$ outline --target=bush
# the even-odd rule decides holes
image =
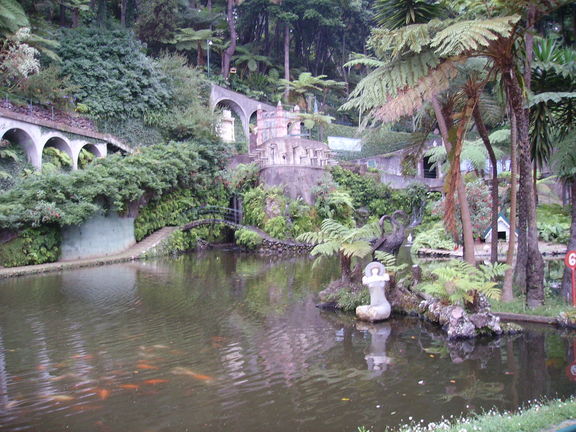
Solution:
[[[337,303],[337,307],[341,310],[350,312],[354,312],[358,306],[362,305],[366,305],[370,304],[370,296],[369,292],[367,288],[363,288],[360,290],[355,290],[347,289],[343,288],[337,292],[331,301],[335,301]]]
[[[96,118],[107,118],[124,119],[132,117],[141,117],[148,111],[164,110],[167,106],[170,95],[163,75],[155,66],[152,60],[145,55],[143,46],[129,32],[120,30],[110,31],[100,28],[78,28],[61,31],[60,46],[57,51],[62,60],[62,75],[70,77],[70,83],[78,88],[74,94],[78,101],[87,106],[91,115]]]
[[[21,232],[18,237],[2,245],[0,249],[0,265],[7,267],[11,267],[40,264],[56,261],[60,254],[60,250],[61,236],[59,228],[54,226],[44,226],[39,228],[27,229]]]
[[[240,229],[235,232],[235,236],[236,242],[239,246],[243,246],[249,250],[255,250],[262,243],[263,239],[260,235],[253,231],[248,229]]]
[[[286,221],[283,216],[277,216],[266,221],[264,227],[264,231],[272,237],[278,239],[286,239],[288,229]]]
[[[157,62],[156,67],[165,78],[163,81],[169,90],[171,95],[168,108],[163,110],[149,110],[146,114],[146,123],[162,131],[166,140],[187,140],[195,138],[209,138],[213,136],[216,122],[216,116],[208,107],[208,102],[211,85],[200,70],[187,66],[187,61],[185,57],[171,54],[162,56]]]
[[[445,229],[442,222],[437,222],[428,230],[420,232],[416,237],[411,247],[411,252],[416,253],[419,249],[426,248],[434,249],[453,250],[456,246],[452,239],[448,234]]]
[[[432,272],[435,277],[433,281],[420,284],[417,288],[450,304],[461,304],[472,303],[475,291],[486,296],[488,299],[500,299],[500,290],[494,281],[495,278],[502,276],[508,267],[506,264],[498,263],[486,265],[481,265],[477,268],[470,264],[460,260],[451,260],[444,265],[435,269]]]
[[[476,180],[465,185],[467,199],[470,209],[474,238],[480,238],[486,229],[490,226],[491,210],[490,188],[485,184],[483,180]],[[445,200],[437,202],[433,211],[433,214],[440,216],[444,214]],[[462,235],[460,211],[458,206],[456,212],[457,229],[460,236]]]
[[[135,215],[140,207],[150,201],[178,188],[191,188],[199,202],[208,203],[215,188],[223,187],[217,175],[223,167],[227,154],[228,147],[219,142],[205,140],[200,142],[172,143],[168,145],[153,146],[142,149],[139,153],[125,157],[114,155],[99,160],[85,169],[76,171],[66,175],[60,174],[35,175],[23,180],[10,190],[0,195],[0,228],[14,229],[47,224],[54,224],[59,226],[80,224],[98,211],[113,209],[121,213],[130,213]]]
[[[539,236],[543,241],[566,244],[569,240],[571,219],[568,210],[557,204],[551,204],[549,205],[539,205],[537,209],[537,223]]]

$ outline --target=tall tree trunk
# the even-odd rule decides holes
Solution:
[[[516,117],[518,134],[520,183],[519,198],[520,204],[519,221],[519,237],[517,273],[523,271],[519,266],[521,241],[520,236],[524,235],[526,244],[525,257],[526,261],[525,272],[526,303],[528,307],[533,308],[542,305],[544,301],[544,289],[543,285],[544,271],[544,262],[538,246],[538,233],[536,223],[535,201],[532,178],[531,161],[531,148],[529,134],[529,124],[527,112],[524,108],[524,99],[520,85],[515,74],[511,72],[504,75],[504,80],[509,96],[509,102]]]
[[[573,179],[571,183],[572,207],[572,216],[570,232],[570,238],[567,249],[569,251],[576,250],[576,179]],[[562,292],[565,298],[568,302],[572,301],[571,289],[572,283],[572,279],[571,275],[572,271],[567,267],[565,267],[564,272],[562,283]]]
[[[284,42],[283,46],[284,50],[284,79],[290,82],[290,25],[287,21],[284,26]],[[284,99],[286,103],[288,103],[289,93],[290,88],[287,82],[284,94]]]
[[[60,4],[59,7],[59,24],[62,28],[63,27],[66,25],[66,7],[62,4]]]
[[[228,27],[230,34],[230,45],[224,50],[223,55],[222,70],[222,74],[224,78],[228,78],[229,76],[231,60],[235,52],[237,44],[237,34],[233,12],[234,8],[235,0],[227,0],[227,19]]]
[[[517,174],[517,125],[516,118],[513,111],[510,113],[511,127],[511,157],[510,155],[511,165],[510,194],[510,231],[508,241],[508,246],[506,264],[510,267],[506,270],[505,274],[501,299],[504,302],[510,302],[514,299],[513,290],[514,260],[515,255],[516,241],[517,211],[517,184],[516,180]]]
[[[525,207],[529,204],[525,200],[521,198],[519,203],[518,240],[518,244],[516,264],[514,279],[515,284],[524,289],[527,285],[526,277],[527,277],[528,254],[527,237],[527,221],[528,209]],[[533,52],[533,37],[532,33],[535,23],[536,11],[534,5],[529,5],[527,16],[527,27],[525,33],[525,48],[524,71],[523,79],[525,88],[529,91],[531,86],[531,67]],[[519,192],[519,197],[524,197],[528,194],[526,182],[532,183],[534,181],[528,178],[528,173],[522,174],[523,166],[521,160],[519,159],[519,169],[520,173]],[[521,133],[519,130],[519,158],[522,156],[522,140]],[[518,126],[521,127],[522,120],[517,111],[516,115]],[[529,111],[524,109],[527,120],[529,122]],[[511,75],[515,71],[510,71]],[[517,81],[516,76],[513,81]],[[530,168],[526,168],[531,172]]]
[[[121,0],[120,5],[120,18],[121,26],[125,28],[126,26],[126,18],[127,6],[128,0]]]
[[[76,28],[79,26],[80,16],[80,12],[79,8],[73,8],[72,11],[72,28]]]
[[[466,195],[464,182],[461,175],[458,175],[456,182],[456,188],[461,214],[461,219],[463,235],[464,251],[464,260],[473,265],[476,265],[472,224],[470,211]],[[447,154],[451,152],[452,145],[449,138],[447,123],[443,112],[437,97],[432,97],[432,104],[443,140],[446,147]]]
[[[498,238],[497,234],[498,230],[499,203],[498,196],[498,181],[497,162],[495,154],[489,138],[488,132],[482,118],[478,105],[475,106],[473,115],[476,127],[487,150],[492,168],[491,191],[492,212],[491,217],[491,227],[492,231],[491,242],[491,262],[496,263],[498,259]]]
[[[197,53],[196,66],[203,66],[205,65],[205,61],[204,52],[202,48],[202,41],[198,41],[197,44]]]

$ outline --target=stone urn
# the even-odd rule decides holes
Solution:
[[[384,265],[379,262],[371,262],[365,267],[362,283],[368,287],[370,295],[370,305],[361,305],[356,308],[356,315],[360,320],[372,322],[385,320],[390,317],[391,309],[390,304],[386,298],[385,291],[386,283],[390,280],[390,276],[386,271]]]

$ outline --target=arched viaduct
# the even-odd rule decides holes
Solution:
[[[81,150],[85,149],[93,154],[98,158],[103,158],[111,151],[132,152],[131,148],[112,136],[98,133],[89,130],[72,127],[67,125],[14,112],[0,108],[0,138],[20,146],[25,151],[28,162],[40,171],[42,164],[42,156],[45,148],[54,147],[66,153],[72,159],[73,169],[77,169]]]
[[[240,118],[247,142],[250,138],[249,126],[252,115],[257,112],[258,108],[264,111],[274,111],[275,107],[271,105],[257,101],[248,97],[228,89],[212,84],[210,98],[210,106],[213,111],[219,104],[225,106],[233,111]]]

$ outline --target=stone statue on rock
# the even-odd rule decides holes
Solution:
[[[386,271],[384,265],[378,262],[371,262],[366,267],[364,271],[364,276],[361,282],[368,287],[370,295],[370,305],[361,305],[356,308],[356,315],[360,320],[373,322],[377,321],[381,321],[389,318],[391,311],[391,306],[386,297],[385,289],[387,283],[390,279],[390,275]]]

